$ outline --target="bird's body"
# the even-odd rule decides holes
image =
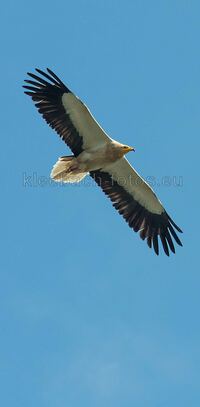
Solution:
[[[124,153],[123,149],[123,145],[113,140],[108,140],[103,143],[94,147],[89,148],[80,153],[77,157],[61,157],[57,162],[53,168],[51,175],[52,178],[57,181],[70,182],[74,177],[71,178],[70,175],[78,174],[84,174],[81,179],[89,173],[89,172],[97,170],[100,168],[105,168],[111,164],[117,162],[121,158],[122,158]],[[63,168],[65,161],[66,167],[66,172]],[[60,177],[56,176],[59,170]],[[59,168],[63,167],[60,173]],[[76,180],[80,181],[79,176]]]
[[[174,229],[181,232],[180,228],[173,222],[151,188],[131,166],[123,155],[135,149],[111,139],[99,125],[88,109],[61,81],[51,70],[47,69],[48,74],[38,69],[37,71],[42,77],[29,73],[33,80],[25,80],[29,84],[24,87],[29,91],[25,92],[36,102],[36,106],[49,125],[54,128],[71,149],[74,155],[61,157],[52,168],[51,176],[55,181],[72,182],[78,182],[89,174],[110,198],[113,205],[135,231],[139,231],[142,239],[146,239],[149,247],[154,247],[155,253],[159,254],[158,241],[159,235],[165,252],[169,256],[169,249],[175,253],[172,237],[178,245],[182,245]]]

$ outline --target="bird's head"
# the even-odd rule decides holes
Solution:
[[[126,145],[122,145],[123,156],[125,154],[126,154],[131,151],[135,151],[136,150],[132,147]]]
[[[126,145],[116,142],[115,145],[115,149],[117,150],[119,158],[120,157],[122,157],[126,154],[131,151],[135,151],[135,149],[134,148],[127,145]]]

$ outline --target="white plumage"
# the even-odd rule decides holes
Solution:
[[[50,126],[55,130],[71,149],[74,155],[61,157],[52,168],[51,176],[55,181],[72,182],[78,182],[88,174],[93,178],[111,200],[114,206],[134,231],[140,231],[140,237],[147,240],[148,247],[153,247],[155,252],[159,253],[158,237],[160,237],[165,253],[169,256],[169,250],[175,253],[173,238],[178,245],[183,245],[174,230],[182,232],[169,216],[151,188],[133,168],[123,155],[134,149],[110,138],[96,121],[88,109],[79,98],[75,96],[53,72],[47,68],[47,73],[37,69],[36,70],[41,76],[31,73],[27,74],[32,78],[26,81],[28,85],[23,86],[27,89],[25,93],[32,97],[38,110]]]

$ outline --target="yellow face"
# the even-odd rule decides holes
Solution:
[[[129,146],[123,145],[122,148],[123,155],[124,155],[131,151],[135,151],[135,149],[134,148]]]

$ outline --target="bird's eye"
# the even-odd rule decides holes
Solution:
[[[123,146],[124,149],[128,148],[126,147],[128,146]]]

